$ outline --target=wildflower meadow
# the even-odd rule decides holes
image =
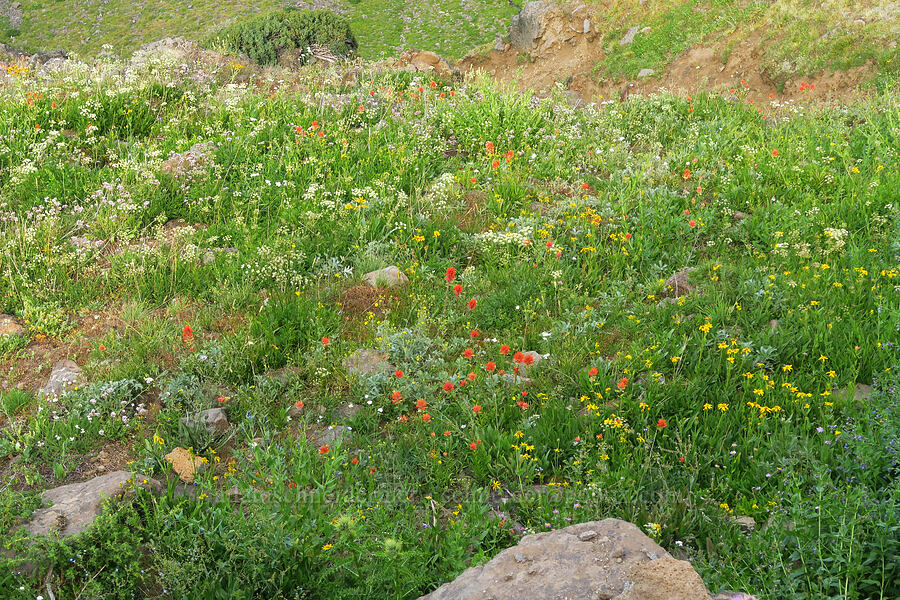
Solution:
[[[461,80],[361,66],[353,80],[317,65],[284,77],[244,77],[237,61],[218,73],[108,58],[90,67],[77,62],[40,77],[33,68],[10,67],[0,91],[0,307],[22,330],[0,336],[0,530],[0,598],[62,598],[418,598],[529,534],[611,516],[631,521],[679,559],[690,560],[711,590],[740,589],[771,599],[900,597],[900,488],[898,484],[900,276],[900,96],[886,84],[846,103],[746,102],[744,92],[638,96],[576,108],[559,92],[539,98],[476,75]],[[20,527],[41,505],[40,492],[116,469],[140,473],[121,499],[78,536],[33,536]],[[66,358],[81,370],[77,382],[58,394],[40,393],[55,363]],[[224,428],[197,427],[190,417],[206,409],[224,409]],[[190,483],[173,470],[176,447],[188,458]]]

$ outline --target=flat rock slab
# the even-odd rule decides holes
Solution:
[[[43,503],[53,505],[34,512],[32,520],[24,526],[32,535],[47,535],[53,532],[63,537],[79,534],[90,525],[101,514],[104,500],[113,497],[117,497],[127,490],[133,473],[125,471],[116,471],[84,482],[65,485],[45,491],[42,496]],[[162,486],[159,481],[134,473],[133,486],[150,489],[156,493],[161,492]]]
[[[56,396],[79,383],[81,376],[81,368],[74,361],[66,359],[58,362],[54,365],[47,383],[40,389],[39,394],[45,396]]]
[[[370,375],[393,370],[393,366],[388,361],[384,354],[373,349],[364,348],[356,351],[351,355],[342,361],[342,366],[347,370],[350,375],[359,376]]]
[[[408,277],[397,266],[390,266],[364,274],[364,280],[373,287],[401,287],[407,284],[409,281]]]
[[[702,581],[689,563],[676,560],[633,524],[617,519],[607,519],[571,526],[560,530],[524,536],[517,546],[505,550],[485,565],[468,569],[452,582],[444,585],[420,600],[708,600],[709,595]]]

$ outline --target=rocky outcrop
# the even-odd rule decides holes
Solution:
[[[523,537],[518,545],[503,551],[486,564],[468,569],[452,582],[444,585],[420,600],[604,600],[709,600],[710,596],[701,578],[688,562],[676,560],[633,524],[617,519],[607,519],[575,525],[562,529]]]
[[[539,0],[526,3],[519,14],[512,17],[511,26],[508,33],[510,44],[515,50],[529,52],[533,49],[545,28],[544,17],[551,8],[552,3]]]

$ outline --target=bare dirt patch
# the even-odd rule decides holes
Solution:
[[[599,78],[595,68],[604,60],[603,37],[597,30],[604,26],[603,15],[583,6],[557,5],[543,15],[539,33],[530,48],[513,47],[509,44],[499,44],[489,51],[475,52],[461,59],[455,66],[465,74],[482,69],[498,80],[522,90],[534,90],[540,95],[550,94],[560,83],[572,99],[593,102],[624,100],[631,94],[648,94],[664,90],[680,94],[691,94],[703,90],[719,91],[762,106],[765,101],[775,104],[790,100],[799,100],[824,102],[853,99],[863,94],[861,88],[877,71],[877,65],[872,62],[845,70],[785,79],[772,74],[765,64],[765,31],[740,28],[716,41],[690,47],[673,60],[663,72],[637,79],[617,78]]]

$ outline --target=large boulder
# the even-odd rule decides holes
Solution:
[[[34,512],[32,518],[25,526],[29,533],[36,535],[58,534],[62,537],[79,534],[90,525],[102,511],[104,500],[120,496],[131,487],[143,487],[160,494],[162,486],[158,480],[125,471],[116,471],[84,482],[65,485],[45,491],[42,496],[43,503],[53,505]]]
[[[688,562],[676,560],[633,524],[617,519],[606,519],[571,526],[564,529],[526,536],[516,546],[503,551],[485,565],[469,568],[454,581],[444,585],[420,600],[709,600],[710,596],[702,580]]]

